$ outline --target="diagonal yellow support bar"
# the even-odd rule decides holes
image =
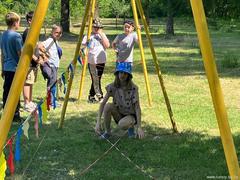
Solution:
[[[155,67],[156,71],[164,97],[168,112],[172,124],[173,130],[173,132],[177,133],[178,132],[176,124],[174,119],[172,110],[171,106],[167,93],[164,83],[164,82],[159,65],[157,58],[157,57],[153,44],[149,29],[148,25],[147,24],[146,17],[145,17],[141,2],[140,0],[136,0],[137,7],[142,20],[148,41],[150,49],[152,54]]]
[[[82,24],[80,30],[78,42],[75,50],[75,54],[72,63],[74,67],[74,73],[76,68],[77,58],[78,58],[81,45],[81,43],[83,39],[83,35],[87,20],[90,7],[91,3],[91,0],[88,0],[85,11],[84,18],[83,16]],[[63,126],[65,116],[66,112],[66,110],[69,98],[72,85],[73,81],[73,76],[71,76],[68,83],[67,90],[67,91],[65,95],[64,103],[62,108],[61,117],[59,121],[58,128],[62,128]]]
[[[86,52],[84,64],[81,76],[80,85],[79,91],[78,100],[80,100],[82,95],[83,87],[86,71],[88,63],[88,49],[87,47],[87,52]],[[87,41],[88,43],[91,35],[92,29],[92,23],[94,15],[95,10],[96,0],[92,0],[91,7],[91,11],[89,15],[88,26]]]
[[[138,37],[140,53],[141,55],[142,64],[143,68],[145,81],[148,97],[148,102],[151,107],[152,104],[152,98],[150,88],[148,76],[146,64],[145,59],[143,47],[142,41],[141,32],[139,28],[138,14],[137,13],[135,0],[131,0],[131,4],[133,12],[135,24],[136,29]]]
[[[209,34],[206,19],[204,10],[202,0],[190,0],[194,17],[196,27],[199,41],[202,54],[204,62],[205,69],[209,84],[210,90],[219,128],[222,142],[229,172],[231,179],[240,179],[240,175],[239,166],[238,160],[234,144],[230,128],[228,121],[227,113],[222,92],[217,70],[216,66]]]
[[[24,46],[14,78],[8,97],[5,107],[3,111],[2,117],[0,121],[0,154],[2,153],[3,147],[10,129],[14,113],[13,109],[17,109],[16,108],[21,92],[30,64],[31,58],[32,60],[33,51],[35,47],[38,40],[39,34],[48,8],[49,2],[49,0],[44,0],[46,1],[40,0],[42,1],[38,1],[38,2],[34,15],[28,35]]]

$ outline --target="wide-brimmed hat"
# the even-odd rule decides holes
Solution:
[[[95,27],[99,28],[103,28],[103,27],[102,23],[100,19],[94,19],[93,22],[92,26]]]
[[[123,72],[128,73],[132,78],[132,64],[129,62],[117,62],[116,67],[116,69],[114,73],[115,75],[119,72]]]

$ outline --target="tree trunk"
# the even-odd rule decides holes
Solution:
[[[146,20],[149,27],[150,23],[150,16],[149,18],[150,14],[150,11],[149,6],[150,8],[150,4],[149,0],[146,0]]]
[[[173,13],[174,9],[172,6],[172,4],[171,0],[168,0],[167,3],[167,13],[168,15],[166,25],[166,35],[169,36],[174,35],[174,21],[173,17],[174,11]]]
[[[171,15],[167,17],[166,30],[166,35],[174,35],[174,20],[172,15]]]
[[[118,26],[118,17],[120,16],[116,15],[115,20],[115,27],[117,30]]]
[[[94,14],[94,18],[99,18],[99,1],[96,1],[95,11]]]
[[[60,23],[62,27],[64,33],[65,32],[70,32],[70,11],[69,4],[69,0],[61,0],[61,21]]]

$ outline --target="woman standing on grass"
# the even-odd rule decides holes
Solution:
[[[134,126],[135,124],[137,128],[137,134],[140,139],[144,137],[144,132],[141,126],[141,111],[139,99],[138,88],[132,81],[131,64],[126,62],[122,62],[117,64],[115,75],[115,81],[107,86],[106,89],[107,92],[103,99],[102,103],[100,105],[95,131],[98,134],[100,134],[101,117],[104,113],[104,124],[105,132],[99,137],[108,139],[111,135],[111,130],[110,125],[112,116],[120,129],[124,130],[128,130],[128,137],[135,137]],[[111,96],[113,99],[113,103],[106,103]]]

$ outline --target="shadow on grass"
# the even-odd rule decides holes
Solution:
[[[187,130],[178,134],[172,134],[170,129],[161,128],[144,124],[146,136],[143,140],[135,139],[130,139],[123,137],[117,145],[121,152],[131,159],[131,163],[114,148],[82,175],[82,171],[107,151],[111,146],[107,141],[98,139],[94,132],[96,112],[83,112],[80,116],[70,115],[66,118],[63,129],[57,131],[57,119],[53,119],[52,124],[44,125],[40,132],[39,140],[32,137],[28,141],[23,137],[22,144],[22,158],[21,163],[16,165],[16,176],[24,179],[28,178],[35,179],[126,179],[148,179],[150,175],[158,179],[205,179],[211,176],[228,176],[228,172],[221,142],[219,137],[212,137],[203,132],[195,132],[191,130]],[[46,132],[48,132],[34,158],[33,155],[36,150],[39,143]],[[240,144],[240,135],[238,134],[234,137],[236,144]],[[147,172],[145,174],[135,167],[136,164]],[[118,137],[111,137],[110,142],[117,142]],[[28,168],[25,169],[31,158],[33,160]],[[240,147],[236,146],[238,154]],[[26,170],[23,178],[21,174]],[[30,133],[35,134],[32,129]]]
[[[156,34],[151,36],[153,37],[155,48],[161,47],[162,48],[174,48],[179,47],[181,51],[177,53],[169,51],[169,52],[156,52],[159,59],[160,68],[163,74],[185,76],[200,75],[204,75],[205,71],[203,63],[197,41],[195,36],[191,35],[183,34],[179,34],[174,37],[167,39],[161,34]],[[218,60],[217,62],[218,70],[220,77],[239,77],[240,73],[239,68],[223,68]],[[150,74],[156,74],[154,63],[150,52],[145,52],[145,57],[151,57],[146,59],[148,72]],[[65,33],[62,39],[64,41],[72,42],[77,41],[78,35],[71,33]],[[135,57],[134,72],[143,73],[142,66],[140,62],[140,57]],[[110,72],[106,67],[105,73],[112,73],[114,69],[114,63],[109,68]],[[117,34],[107,35],[111,42],[113,41]],[[198,51],[190,53],[188,52],[180,52],[182,51],[189,50],[194,49]],[[220,57],[222,52],[216,52],[215,55],[216,57]],[[148,47],[147,42],[144,35],[143,41]],[[138,50],[138,46],[134,49]],[[174,60],[178,58],[180,60]],[[188,40],[185,39],[188,38]]]
[[[203,61],[199,60],[194,60],[190,58],[192,57],[186,57],[186,60],[171,60],[171,56],[170,55],[169,60],[159,61],[160,66],[159,66],[161,71],[163,75],[186,76],[197,76],[202,75],[206,76],[205,67],[204,69]],[[239,68],[223,68],[220,64],[216,67],[218,68],[218,72],[220,77],[227,77],[236,78],[240,77],[240,73]],[[149,75],[153,74],[157,75],[154,63],[152,59],[146,59],[147,64],[147,70]],[[141,63],[136,61],[133,67],[133,72],[136,73],[142,73],[143,75],[143,68]],[[113,74],[115,66],[114,62],[110,65],[106,66],[104,73],[105,74],[109,75]],[[198,55],[192,55],[196,57]],[[172,56],[175,57],[177,56]]]

